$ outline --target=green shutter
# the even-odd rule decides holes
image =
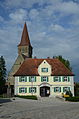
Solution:
[[[35,79],[35,83],[36,81],[36,76],[34,77]]]
[[[19,93],[21,93],[21,88],[19,88]]]
[[[47,71],[48,73],[48,69],[47,67]]]
[[[29,93],[31,93],[31,88],[29,88]]]
[[[41,77],[41,82],[43,82],[43,77]]]
[[[47,78],[47,83],[48,81],[48,76]]]
[[[68,75],[68,82],[70,82],[70,77]]]
[[[55,87],[54,88],[54,92],[56,92]]]
[[[29,77],[29,82],[31,82],[31,77]]]
[[[59,82],[61,82],[61,77],[59,75]]]
[[[43,68],[41,70],[43,73]]]
[[[68,87],[68,91],[70,91],[70,87]]]
[[[55,81],[55,77],[53,77],[54,79],[54,83]]]
[[[63,75],[62,80],[64,83],[64,77]]]
[[[61,86],[60,88],[60,93],[61,91]]]
[[[25,93],[27,93],[27,88],[25,88]]]
[[[35,94],[36,92],[36,86],[35,88]]]
[[[21,77],[19,77],[19,82],[21,82]]]
[[[27,77],[25,75],[25,82],[27,82]]]
[[[63,88],[63,93],[64,91],[64,86]]]

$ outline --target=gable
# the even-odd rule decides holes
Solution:
[[[51,65],[45,60],[41,61],[43,62],[38,66],[38,71],[39,75],[43,76],[47,75],[51,75]],[[45,69],[46,70],[47,68],[47,71],[42,71]]]

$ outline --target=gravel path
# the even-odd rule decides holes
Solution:
[[[79,119],[79,104],[78,102],[72,103],[74,102],[67,102],[60,100],[56,98],[41,98],[38,100],[30,100],[17,98],[14,100],[11,101],[13,102],[2,103],[2,106],[0,106],[0,119]]]

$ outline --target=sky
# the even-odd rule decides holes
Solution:
[[[79,79],[79,0],[0,0],[0,56],[4,56],[6,63],[7,71],[9,71],[14,63],[15,60],[18,55],[18,51],[17,46],[19,43],[21,39],[22,32],[25,21],[26,22],[28,30],[31,43],[33,47],[33,57],[35,56],[38,58],[45,58],[49,57],[51,58],[54,56],[62,55],[62,57],[69,60],[72,68],[75,75],[75,81],[78,81]]]

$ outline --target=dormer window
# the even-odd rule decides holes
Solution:
[[[42,70],[41,68],[42,72],[48,72],[48,68],[42,68]]]

